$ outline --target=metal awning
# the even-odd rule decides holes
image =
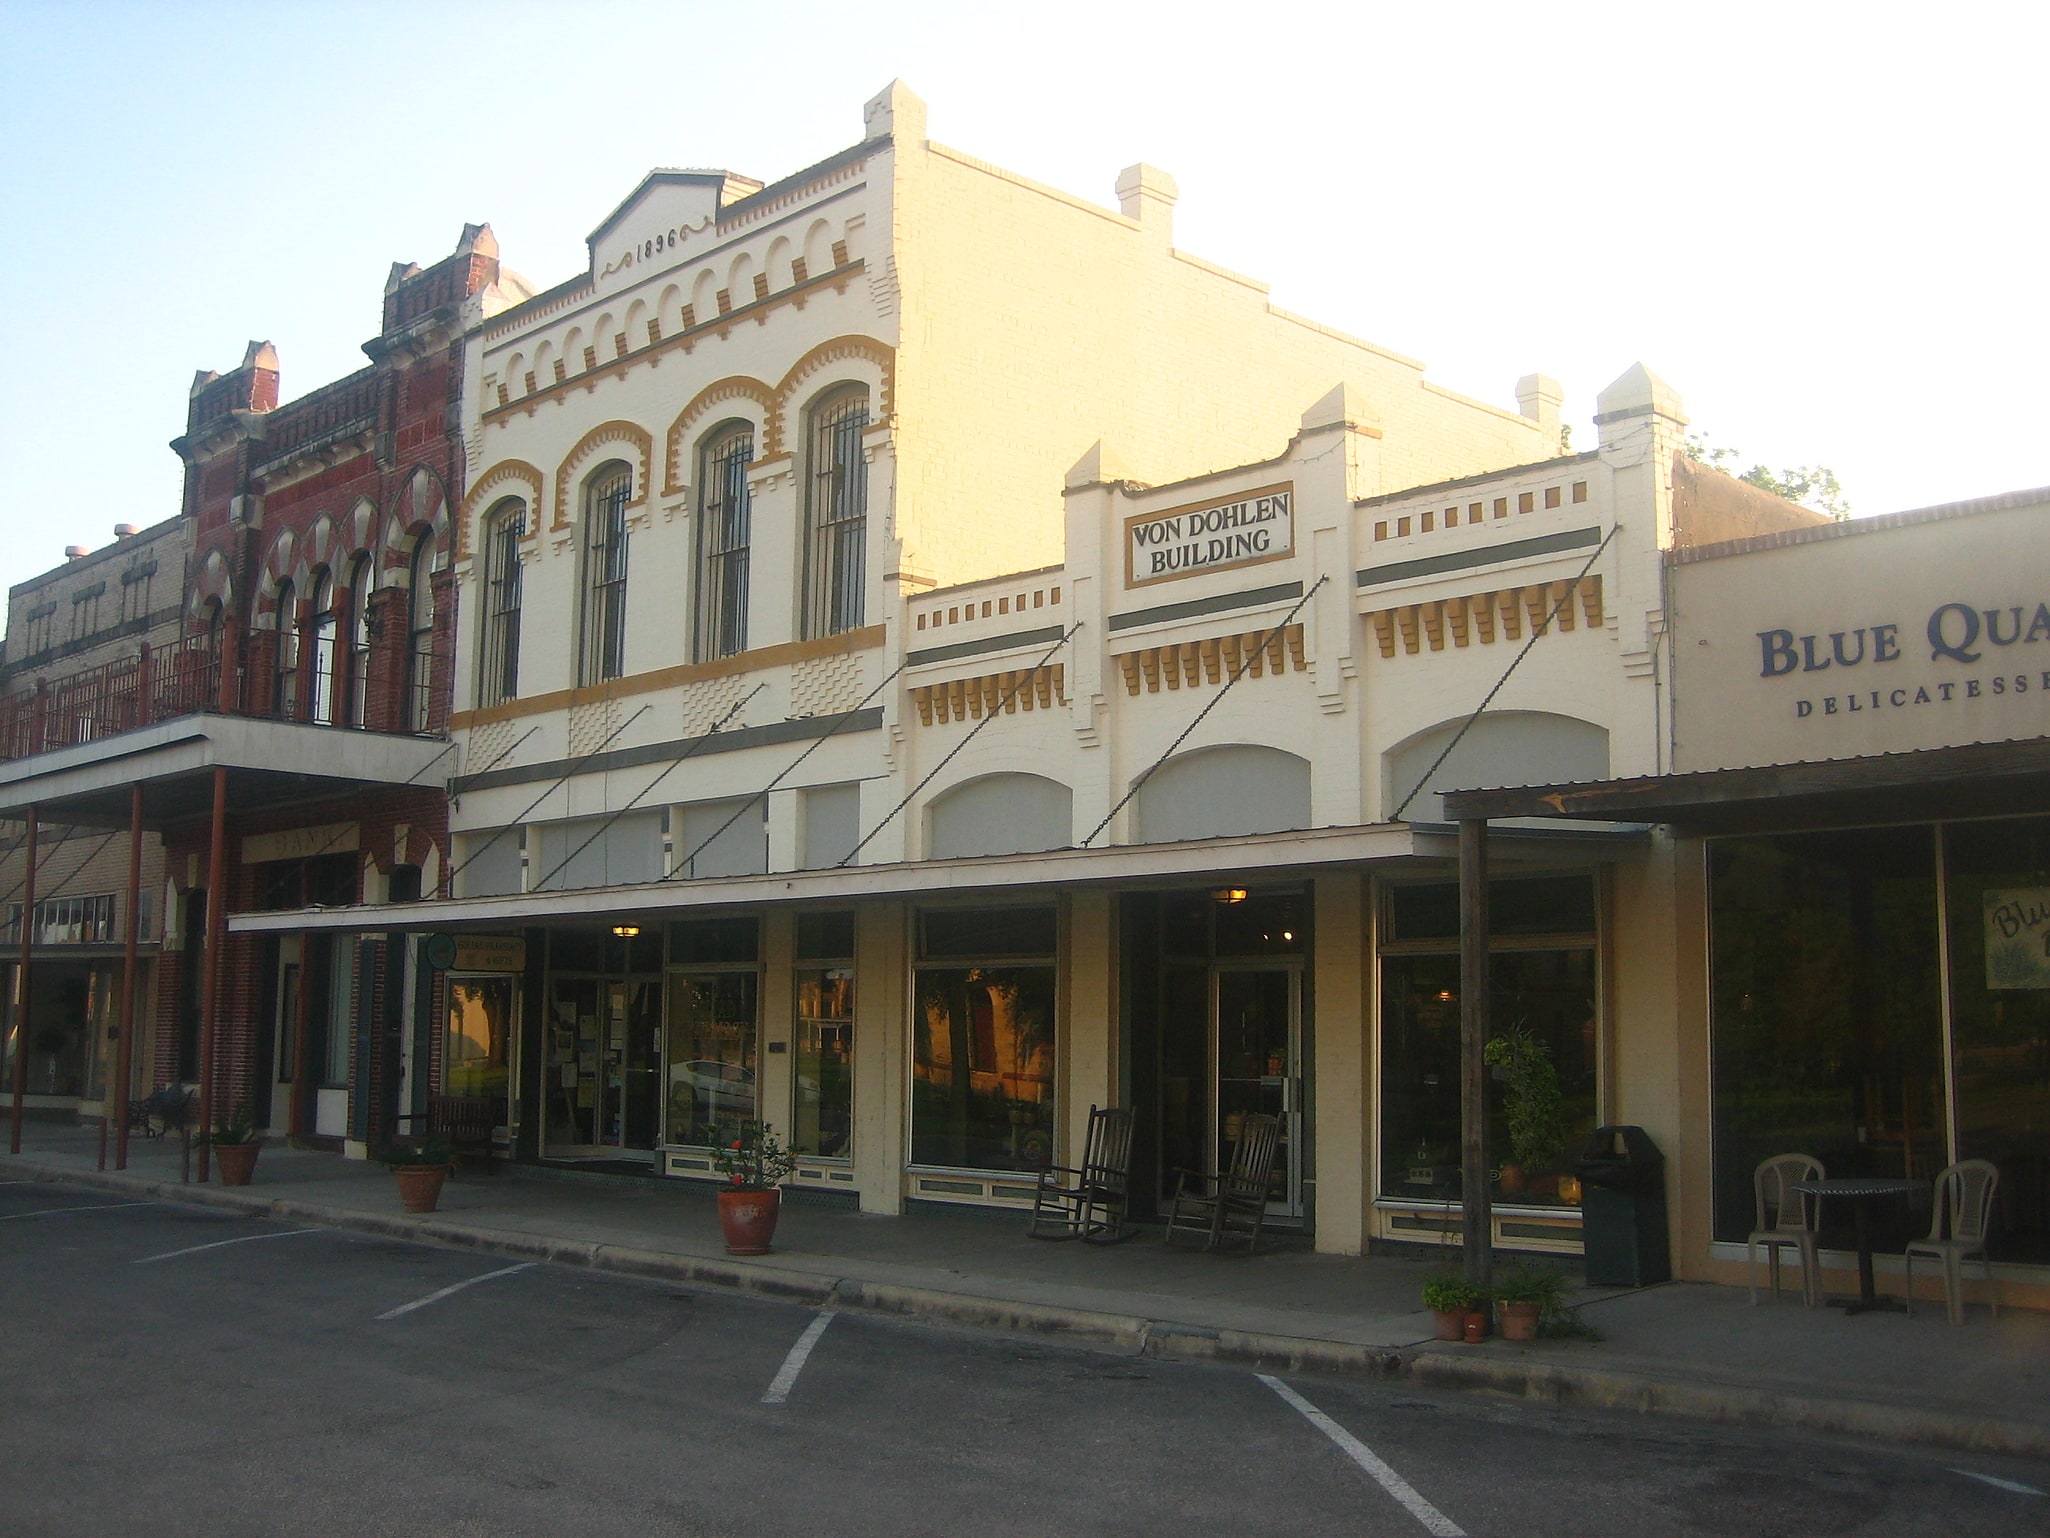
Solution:
[[[382,785],[440,785],[456,755],[446,740],[216,714],[199,713],[0,764],[0,816],[23,816],[32,804],[42,822],[111,827],[128,826],[132,785],[144,787],[144,826],[155,828],[210,812],[213,769],[225,766],[229,774],[229,805],[238,812],[333,797]]]
[[[1169,886],[1247,884],[1305,877],[1333,868],[1371,864],[1382,870],[1418,869],[1444,875],[1457,850],[1450,828],[1404,824],[1381,824],[1189,841],[946,860],[900,862],[835,869],[655,882],[646,884],[392,904],[233,914],[227,925],[236,934],[511,928],[623,918],[656,918],[715,908],[916,897],[999,895],[1107,884]],[[1497,857],[1505,864],[1555,865],[1615,857],[1618,835],[1600,832],[1572,837],[1548,830],[1497,833]]]
[[[1660,823],[1702,834],[1749,832],[2010,815],[2050,810],[2050,737],[1813,762],[1726,769],[1573,784],[1455,791],[1443,796],[1447,815],[1456,819],[1536,818]]]

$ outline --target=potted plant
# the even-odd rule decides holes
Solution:
[[[211,1147],[222,1186],[245,1186],[251,1183],[254,1168],[262,1146],[262,1138],[245,1107],[237,1109],[233,1116],[216,1124],[212,1130],[202,1135],[201,1141]]]
[[[1506,1266],[1496,1280],[1493,1290],[1500,1318],[1500,1331],[1506,1341],[1528,1341],[1535,1338],[1541,1320],[1558,1316],[1563,1311],[1567,1280],[1563,1273],[1549,1268],[1526,1264]]]
[[[451,1145],[437,1138],[393,1143],[379,1156],[392,1172],[405,1212],[420,1214],[436,1211],[440,1193],[449,1173],[451,1158]]]
[[[1497,1180],[1505,1196],[1540,1188],[1534,1172],[1563,1160],[1569,1143],[1564,1100],[1548,1046],[1520,1024],[1487,1042],[1483,1059],[1495,1071],[1504,1088],[1504,1116],[1513,1158],[1499,1170]]]
[[[789,1175],[795,1162],[766,1123],[743,1121],[730,1139],[723,1138],[713,1151],[714,1162],[727,1183],[718,1196],[718,1209],[727,1252],[736,1255],[756,1255],[768,1253],[780,1213],[780,1185]]]
[[[1449,1341],[1465,1340],[1468,1317],[1477,1313],[1484,1314],[1488,1292],[1460,1277],[1447,1275],[1433,1278],[1423,1285],[1422,1301],[1434,1314],[1435,1339]]]

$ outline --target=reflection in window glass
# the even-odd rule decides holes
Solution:
[[[486,1096],[503,1103],[508,1091],[508,1046],[515,979],[509,976],[492,977],[455,977],[450,979],[447,1035],[444,1048],[444,1083],[450,1095]]]
[[[1710,849],[1715,1193],[1714,1238],[1741,1243],[1754,1222],[1753,1169],[1766,1156],[1801,1151],[1822,1160],[1830,1176],[1928,1177],[1945,1163],[1933,829],[1922,827],[1715,840]],[[1877,1247],[1895,1249],[1928,1215],[1900,1202],[1873,1205]],[[1825,1243],[1844,1246],[1850,1214],[1824,1203]]]
[[[1991,1160],[2000,1171],[1991,1250],[1996,1259],[2039,1263],[2050,1259],[2050,819],[1947,826],[1944,830],[1959,1157]]]
[[[914,984],[912,1122],[912,1161],[919,1165],[1022,1171],[1043,1167],[1051,1160],[1054,1143],[1055,969],[1050,965],[919,967]]]
[[[742,1123],[757,1119],[757,973],[750,971],[672,972],[669,977],[666,1117],[667,1143],[702,1147],[734,1140]]]
[[[1385,956],[1382,974],[1382,1190],[1387,1198],[1458,1202],[1461,1192],[1459,956],[1454,952]],[[1559,1178],[1570,1173],[1596,1117],[1597,1013],[1594,950],[1589,948],[1495,951],[1490,955],[1491,1017],[1498,1031],[1521,1026],[1549,1049],[1563,1097],[1562,1156],[1538,1166],[1518,1166],[1506,1135],[1504,1086],[1497,1074],[1489,1078],[1490,1161],[1501,1172],[1497,1199],[1522,1204],[1564,1203]]]
[[[800,967],[796,973],[796,1019],[794,1024],[795,1092],[793,1122],[789,1146],[794,1153],[833,1158],[851,1156],[851,1050],[853,1026],[854,976],[852,965],[825,967]]]

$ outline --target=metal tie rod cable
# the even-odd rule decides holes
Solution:
[[[1430,781],[1474,724],[1489,707],[1516,669],[1563,609],[1574,600],[1580,586],[1620,528],[1620,524],[1614,524],[1591,555],[1577,576],[1567,583],[1565,592],[1547,613],[1544,619],[1532,628],[1531,635],[1480,703],[1461,725],[1458,731],[1388,818],[1390,822],[1400,821],[1408,806]]]
[[[1087,848],[1109,825],[1112,820],[1138,793],[1140,789],[1193,732],[1249,669],[1253,660],[1270,649],[1295,617],[1330,579],[1328,573],[1319,578],[1285,615],[1264,636],[1259,645],[1242,654],[1240,662],[1218,693],[1206,704],[1158,757],[1135,779],[1127,792],[1080,843],[1078,847]]]
[[[404,780],[381,788],[386,789],[402,788],[416,782],[420,775],[454,751],[457,745],[452,738],[437,754]],[[321,857],[350,830],[351,824],[344,823],[320,846],[303,858],[310,859]]]
[[[84,824],[65,824],[61,835],[49,841],[49,848],[40,853],[35,863],[35,871],[40,872],[47,865],[59,846],[68,841]],[[6,893],[0,895],[0,903],[7,902],[22,890],[28,879],[29,874],[25,873]]]
[[[759,693],[767,687],[765,683],[758,683],[750,691],[728,709],[725,714],[652,780],[618,809],[606,817],[590,835],[536,882],[532,883],[531,890],[545,890],[548,883],[575,858],[599,838],[623,816],[693,756]]]
[[[506,834],[524,823],[525,818],[551,794],[577,772],[577,766],[600,752],[652,707],[644,705],[587,752],[569,761],[569,766],[520,812],[462,861],[451,869],[447,878],[450,882],[465,868]]]
[[[1083,625],[1079,619],[1050,647],[1030,669],[1024,670],[999,703],[985,712],[983,717],[864,837],[833,868],[844,868],[915,798],[978,733],[1009,708],[1019,693]]]
[[[661,878],[665,881],[676,879],[690,868],[697,857],[752,807],[777,787],[807,759],[850,722],[908,666],[908,662],[901,662],[858,702],[840,715],[830,728],[818,737],[784,769],[740,804],[727,819]]]

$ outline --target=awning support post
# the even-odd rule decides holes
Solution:
[[[129,1141],[129,1103],[136,998],[143,829],[143,788],[139,781],[132,786],[123,973],[113,1100],[116,1129],[116,1169],[126,1170]]]
[[[197,1178],[200,1183],[208,1181],[210,1165],[210,1136],[215,1125],[214,1088],[217,1048],[221,952],[225,937],[226,880],[225,835],[227,768],[216,766],[213,781],[211,839],[207,893],[202,1006],[199,1116],[202,1138],[199,1146]]]
[[[21,1153],[24,1103],[30,1035],[31,962],[36,900],[35,881],[38,856],[38,808],[32,804],[26,810],[27,827],[25,841],[26,862],[21,909],[19,962],[16,977],[13,1068],[11,1090],[10,1155]]]
[[[1469,818],[1458,821],[1460,897],[1460,1027],[1463,1221],[1462,1230],[1464,1279],[1481,1287],[1492,1281],[1491,1191],[1487,1144],[1485,1047],[1489,1033],[1489,898],[1486,819]]]

